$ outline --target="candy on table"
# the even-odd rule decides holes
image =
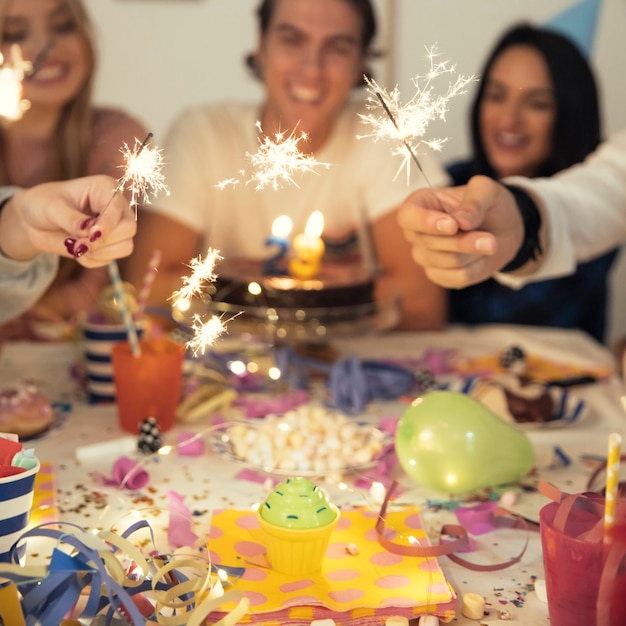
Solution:
[[[303,405],[280,416],[268,415],[260,425],[256,424],[252,427],[239,423],[233,425],[230,434],[234,452],[240,459],[260,467],[267,467],[289,471],[326,471],[341,470],[346,464],[346,459],[353,465],[365,464],[372,460],[382,449],[383,442],[379,439],[371,436],[371,429],[363,427],[347,416],[331,412],[320,406],[314,405]]]
[[[431,369],[426,368],[422,368],[415,372],[415,379],[418,384],[420,389],[420,393],[424,394],[436,388],[437,384],[436,379]]]
[[[155,418],[153,417],[147,417],[140,425],[140,430],[138,440],[138,449],[145,453],[151,453],[156,452],[161,448],[162,444],[159,427]]]
[[[521,347],[513,345],[508,347],[501,353],[499,361],[501,366],[506,370],[519,374],[523,374],[526,370],[527,360],[525,353]]]
[[[463,594],[462,614],[469,619],[481,619],[484,615],[485,600],[481,595],[471,592]]]

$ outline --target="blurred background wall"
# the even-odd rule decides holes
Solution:
[[[191,104],[232,99],[258,99],[262,91],[244,67],[243,58],[255,46],[256,22],[254,12],[259,0],[86,0],[97,29],[100,57],[95,96],[100,103],[118,105],[140,117],[153,132],[157,143],[161,142],[172,118]],[[552,26],[572,36],[588,53],[600,87],[605,135],[626,125],[626,0],[375,0],[381,27],[379,46],[387,55],[376,65],[376,79],[387,89],[396,86],[408,97],[415,92],[410,80],[427,69],[426,49],[436,44],[442,59],[449,60],[460,74],[478,74],[486,55],[502,31],[520,19]],[[471,88],[467,95],[451,100],[446,122],[432,126],[432,136],[448,138],[440,157],[444,163],[468,154],[467,116],[473,93]],[[626,333],[626,253],[622,254],[612,277],[613,287],[610,326],[611,339]]]

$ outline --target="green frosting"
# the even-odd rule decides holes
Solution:
[[[309,480],[301,477],[288,479],[277,485],[261,507],[260,514],[263,519],[276,526],[293,529],[308,529],[326,526],[335,520],[337,513],[336,509],[331,505],[325,493]]]

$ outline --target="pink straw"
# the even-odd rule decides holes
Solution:
[[[141,288],[137,297],[137,308],[136,317],[142,316],[145,310],[147,302],[155,280],[161,260],[161,250],[155,249],[150,257],[147,269],[142,284]]]

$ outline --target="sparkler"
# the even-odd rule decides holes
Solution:
[[[29,100],[23,99],[23,87],[22,82],[26,73],[30,71],[32,67],[31,64],[23,59],[20,48],[17,44],[13,44],[10,49],[10,58],[6,63],[2,54],[0,52],[0,117],[10,121],[14,121],[20,119],[25,111],[29,109],[31,104]]]
[[[164,163],[162,149],[149,147],[149,143],[154,134],[149,133],[141,144],[137,138],[133,149],[129,148],[127,144],[121,149],[125,162],[125,174],[120,178],[116,191],[122,190],[127,186],[131,193],[130,205],[136,209],[138,203],[150,204],[150,194],[156,195],[161,192],[170,194],[161,171]]]
[[[162,172],[163,161],[162,150],[149,147],[149,143],[153,136],[153,132],[148,134],[142,143],[135,137],[135,147],[131,150],[126,143],[120,150],[124,156],[125,166],[120,166],[125,168],[124,175],[119,179],[110,199],[101,212],[100,216],[106,210],[114,197],[128,186],[131,193],[130,206],[135,209],[135,218],[138,202],[150,204],[150,194],[157,194],[162,191],[169,194]]]
[[[207,284],[214,282],[216,278],[215,265],[222,258],[217,250],[209,248],[204,259],[200,256],[191,260],[189,266],[192,271],[190,275],[183,277],[183,287],[173,294],[174,306],[184,310],[189,309],[190,301],[194,296],[202,294]],[[185,345],[196,354],[204,354],[207,348],[211,346],[219,336],[225,332],[226,326],[220,317],[214,315],[206,322],[196,313],[192,319],[193,338]]]
[[[203,259],[199,256],[191,260],[188,267],[193,271],[190,275],[183,278],[183,287],[178,291],[173,294],[174,306],[180,307],[181,303],[189,302],[194,295],[201,295],[206,284],[214,282],[216,278],[215,268],[215,264],[222,259],[221,255],[216,250],[209,248],[206,257]]]
[[[321,167],[329,168],[330,164],[317,161],[312,155],[302,153],[297,146],[302,142],[308,140],[308,136],[304,131],[297,135],[294,130],[288,135],[284,132],[276,132],[273,140],[262,132],[261,122],[257,121],[256,126],[259,132],[259,149],[255,154],[245,153],[254,170],[249,175],[244,169],[241,174],[249,177],[245,184],[254,183],[257,191],[269,185],[275,190],[279,189],[281,180],[298,186],[293,177],[297,173],[308,172],[317,173],[316,168]],[[232,178],[220,182],[216,185],[221,189],[229,185],[237,185],[240,179]]]
[[[412,81],[416,89],[415,95],[405,104],[401,104],[398,86],[388,93],[372,79],[365,78],[370,96],[368,100],[368,108],[375,110],[382,106],[385,115],[380,116],[373,113],[360,116],[362,120],[373,128],[372,132],[357,138],[373,137],[375,141],[382,139],[390,139],[401,144],[392,154],[404,157],[395,176],[406,168],[408,185],[410,177],[410,162],[414,162],[422,174],[426,177],[417,157],[418,148],[423,144],[438,152],[447,139],[434,139],[426,140],[424,136],[431,121],[438,119],[445,121],[449,99],[465,93],[467,85],[474,80],[474,76],[458,76],[454,82],[449,82],[445,93],[436,95],[434,81],[442,76],[455,74],[455,68],[446,61],[436,62],[437,50],[435,45],[427,50],[430,66],[429,72],[425,76],[417,75]]]
[[[204,355],[207,348],[213,345],[217,338],[225,332],[226,327],[221,318],[214,314],[207,322],[204,322],[200,316],[196,314],[193,318],[192,329],[194,335],[192,339],[187,342],[186,346],[193,351],[194,355],[200,353]]]

